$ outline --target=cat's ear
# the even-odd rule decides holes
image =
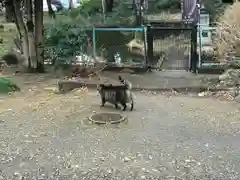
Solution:
[[[121,76],[120,76],[118,76],[119,81],[121,81],[122,83],[123,79]]]

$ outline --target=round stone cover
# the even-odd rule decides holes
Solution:
[[[125,120],[126,118],[126,116],[124,116],[118,113],[97,113],[93,114],[93,115],[89,117],[89,120],[95,123],[100,124],[110,124],[119,123]]]

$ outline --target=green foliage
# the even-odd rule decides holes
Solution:
[[[128,3],[126,3],[126,0],[119,1],[115,7],[113,8],[113,12],[106,14],[105,19],[102,13],[102,0],[82,0],[80,8],[75,8],[69,11],[65,11],[61,17],[61,22],[49,23],[45,25],[45,47],[47,59],[50,59],[56,66],[64,64],[69,64],[74,56],[78,55],[82,53],[86,53],[87,49],[87,34],[86,27],[90,27],[97,24],[113,26],[132,26],[135,20],[134,13],[129,7]],[[164,10],[178,7],[180,2],[179,0],[157,0],[157,4],[153,5],[159,9],[157,10]],[[99,41],[106,41],[106,35],[103,33],[98,33]],[[112,37],[115,41],[116,36]],[[67,19],[62,20],[64,16]],[[109,44],[107,41],[103,44]]]
[[[160,10],[175,9],[180,7],[180,0],[158,0],[156,4],[156,7]]]
[[[73,9],[69,11],[64,11],[61,17],[58,21],[53,23],[49,22],[44,25],[44,39],[45,53],[46,59],[50,60],[55,67],[63,67],[62,65],[70,64],[75,56],[83,53],[87,53],[87,33],[91,31],[92,24],[101,22],[102,17],[96,14],[96,8],[101,8],[101,0],[94,0],[96,1],[88,0],[83,0],[81,7]],[[89,27],[89,30],[86,28]]]
[[[84,0],[82,3],[80,11],[82,13],[88,14],[89,15],[94,14],[94,13],[99,11],[102,7],[102,1],[100,0]]]
[[[45,52],[47,60],[48,59],[50,59],[55,66],[59,66],[65,64],[70,64],[72,60],[72,58],[76,56],[86,52],[87,46],[87,38],[86,29],[75,23],[70,21],[66,22],[60,22],[53,25],[51,24],[47,24],[44,26],[45,30],[44,37],[45,48],[46,52]]]
[[[129,9],[127,4],[122,1],[120,2],[119,2],[117,7],[115,7],[113,12],[112,13],[108,13],[104,23],[106,25],[108,25],[131,26],[134,24],[134,12],[130,9]]]
[[[8,93],[14,91],[20,91],[20,88],[15,84],[9,80],[3,77],[0,77],[0,93]]]
[[[67,13],[72,19],[76,19],[79,14],[80,14],[84,17],[94,16],[95,14],[100,12],[102,7],[102,3],[101,0],[82,0],[81,5],[80,7],[72,9],[72,10],[67,12]]]
[[[216,1],[212,0],[203,0],[203,3],[207,11],[209,12],[210,16],[210,20],[211,22],[215,22],[218,18],[220,14],[221,15],[224,11],[225,10],[227,5],[226,5],[223,3],[215,3],[219,1],[214,2]]]
[[[102,25],[116,26],[120,25],[125,26],[131,26],[134,22],[134,14],[132,10],[128,8],[128,5],[123,1],[118,2],[117,6],[114,7],[113,12],[109,13],[106,14],[105,19],[104,18],[102,12],[102,4],[101,0],[94,0],[96,1],[90,0],[85,0],[84,4],[83,4],[78,8],[73,9],[65,15],[68,15],[73,20],[75,20],[84,24],[85,25],[101,24]]]
[[[151,13],[158,13],[163,11],[176,10],[180,10],[181,4],[180,5],[181,1],[179,0],[156,0],[156,2],[152,3],[149,4],[149,8],[148,12]]]
[[[210,20],[213,21],[214,21],[215,18],[217,14],[217,7],[215,7],[215,5],[213,1],[211,0],[203,0],[204,5],[207,11],[209,12],[210,16]]]
[[[16,30],[15,25],[11,23],[6,23],[4,17],[1,17],[0,15],[0,26],[1,24],[2,28],[0,28],[0,39],[2,42],[0,44],[0,57],[2,56],[10,50],[12,45],[12,37],[15,36]]]

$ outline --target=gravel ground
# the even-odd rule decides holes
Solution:
[[[133,112],[128,111],[123,113],[128,116],[128,121],[115,125],[107,125],[101,126],[89,123],[86,117],[95,112],[117,111],[110,106],[99,108],[100,100],[95,91],[76,91],[65,95],[58,95],[47,92],[28,92],[28,96],[15,96],[1,99],[0,116],[0,180],[24,180],[32,179],[45,180],[81,180],[86,179],[95,180],[122,179],[126,180],[143,179],[186,180],[240,180],[240,118],[239,105],[229,101],[221,101],[211,98],[184,96],[186,95],[173,96],[140,92],[135,94],[136,106]]]

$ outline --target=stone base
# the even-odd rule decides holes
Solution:
[[[119,123],[125,120],[126,120],[126,116],[122,116],[121,114],[115,113],[98,113],[96,114],[95,114],[90,117],[89,116],[89,120],[95,123],[100,124],[110,124]]]

